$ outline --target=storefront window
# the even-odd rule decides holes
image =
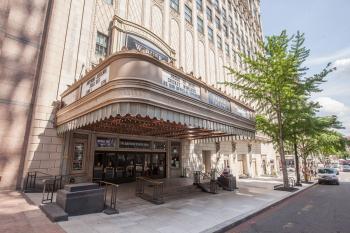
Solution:
[[[179,168],[180,166],[180,156],[181,144],[178,142],[171,142],[171,152],[170,150],[171,156],[171,167],[175,168]]]
[[[75,143],[74,146],[73,165],[72,163],[74,172],[75,171],[78,171],[83,169],[84,149],[84,143]]]

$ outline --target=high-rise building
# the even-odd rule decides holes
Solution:
[[[25,1],[18,0],[1,2],[1,79],[0,107],[3,113],[0,119],[0,165],[1,187],[20,186],[28,171],[36,171],[56,175],[61,174],[88,180],[108,179],[114,182],[132,181],[138,174],[155,178],[176,177],[198,170],[209,172],[213,167],[219,170],[229,166],[235,175],[255,176],[274,173],[278,163],[272,145],[255,135],[254,110],[246,104],[238,91],[226,86],[221,83],[234,79],[223,66],[229,66],[244,70],[245,66],[238,53],[254,56],[258,48],[257,43],[262,37],[259,8],[259,0],[103,0]]]

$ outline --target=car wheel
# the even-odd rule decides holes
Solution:
[[[339,180],[338,182],[337,180],[336,185],[340,185]]]

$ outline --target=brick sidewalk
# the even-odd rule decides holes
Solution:
[[[51,222],[41,211],[38,207],[27,202],[27,201],[21,193],[16,191],[0,191],[0,232],[3,233],[65,233],[57,224]]]

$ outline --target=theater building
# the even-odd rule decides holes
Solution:
[[[254,176],[274,174],[279,165],[272,145],[263,137],[258,136],[255,130],[254,110],[240,96],[239,92],[220,83],[234,79],[223,66],[229,66],[244,70],[245,66],[236,52],[243,52],[252,57],[257,49],[257,41],[262,39],[258,0],[243,1],[235,0],[208,1],[202,0],[101,0],[92,1],[68,1],[31,1],[33,5],[46,10],[37,28],[39,38],[36,63],[30,88],[26,90],[33,99],[24,118],[25,130],[13,137],[22,139],[15,154],[17,170],[6,168],[11,157],[2,153],[3,181],[1,187],[20,186],[21,180],[13,177],[25,178],[27,171],[39,171],[55,175],[62,174],[86,180],[107,180],[118,183],[133,181],[138,176],[147,176],[153,178],[166,178],[188,176],[198,170],[209,172],[213,167],[219,171],[228,165],[236,176]],[[1,151],[7,151],[10,145],[1,144]],[[15,102],[9,97],[10,102],[9,109],[14,108]],[[9,12],[19,6],[8,5]],[[1,125],[9,124],[2,119]],[[6,37],[10,44],[11,37]]]

